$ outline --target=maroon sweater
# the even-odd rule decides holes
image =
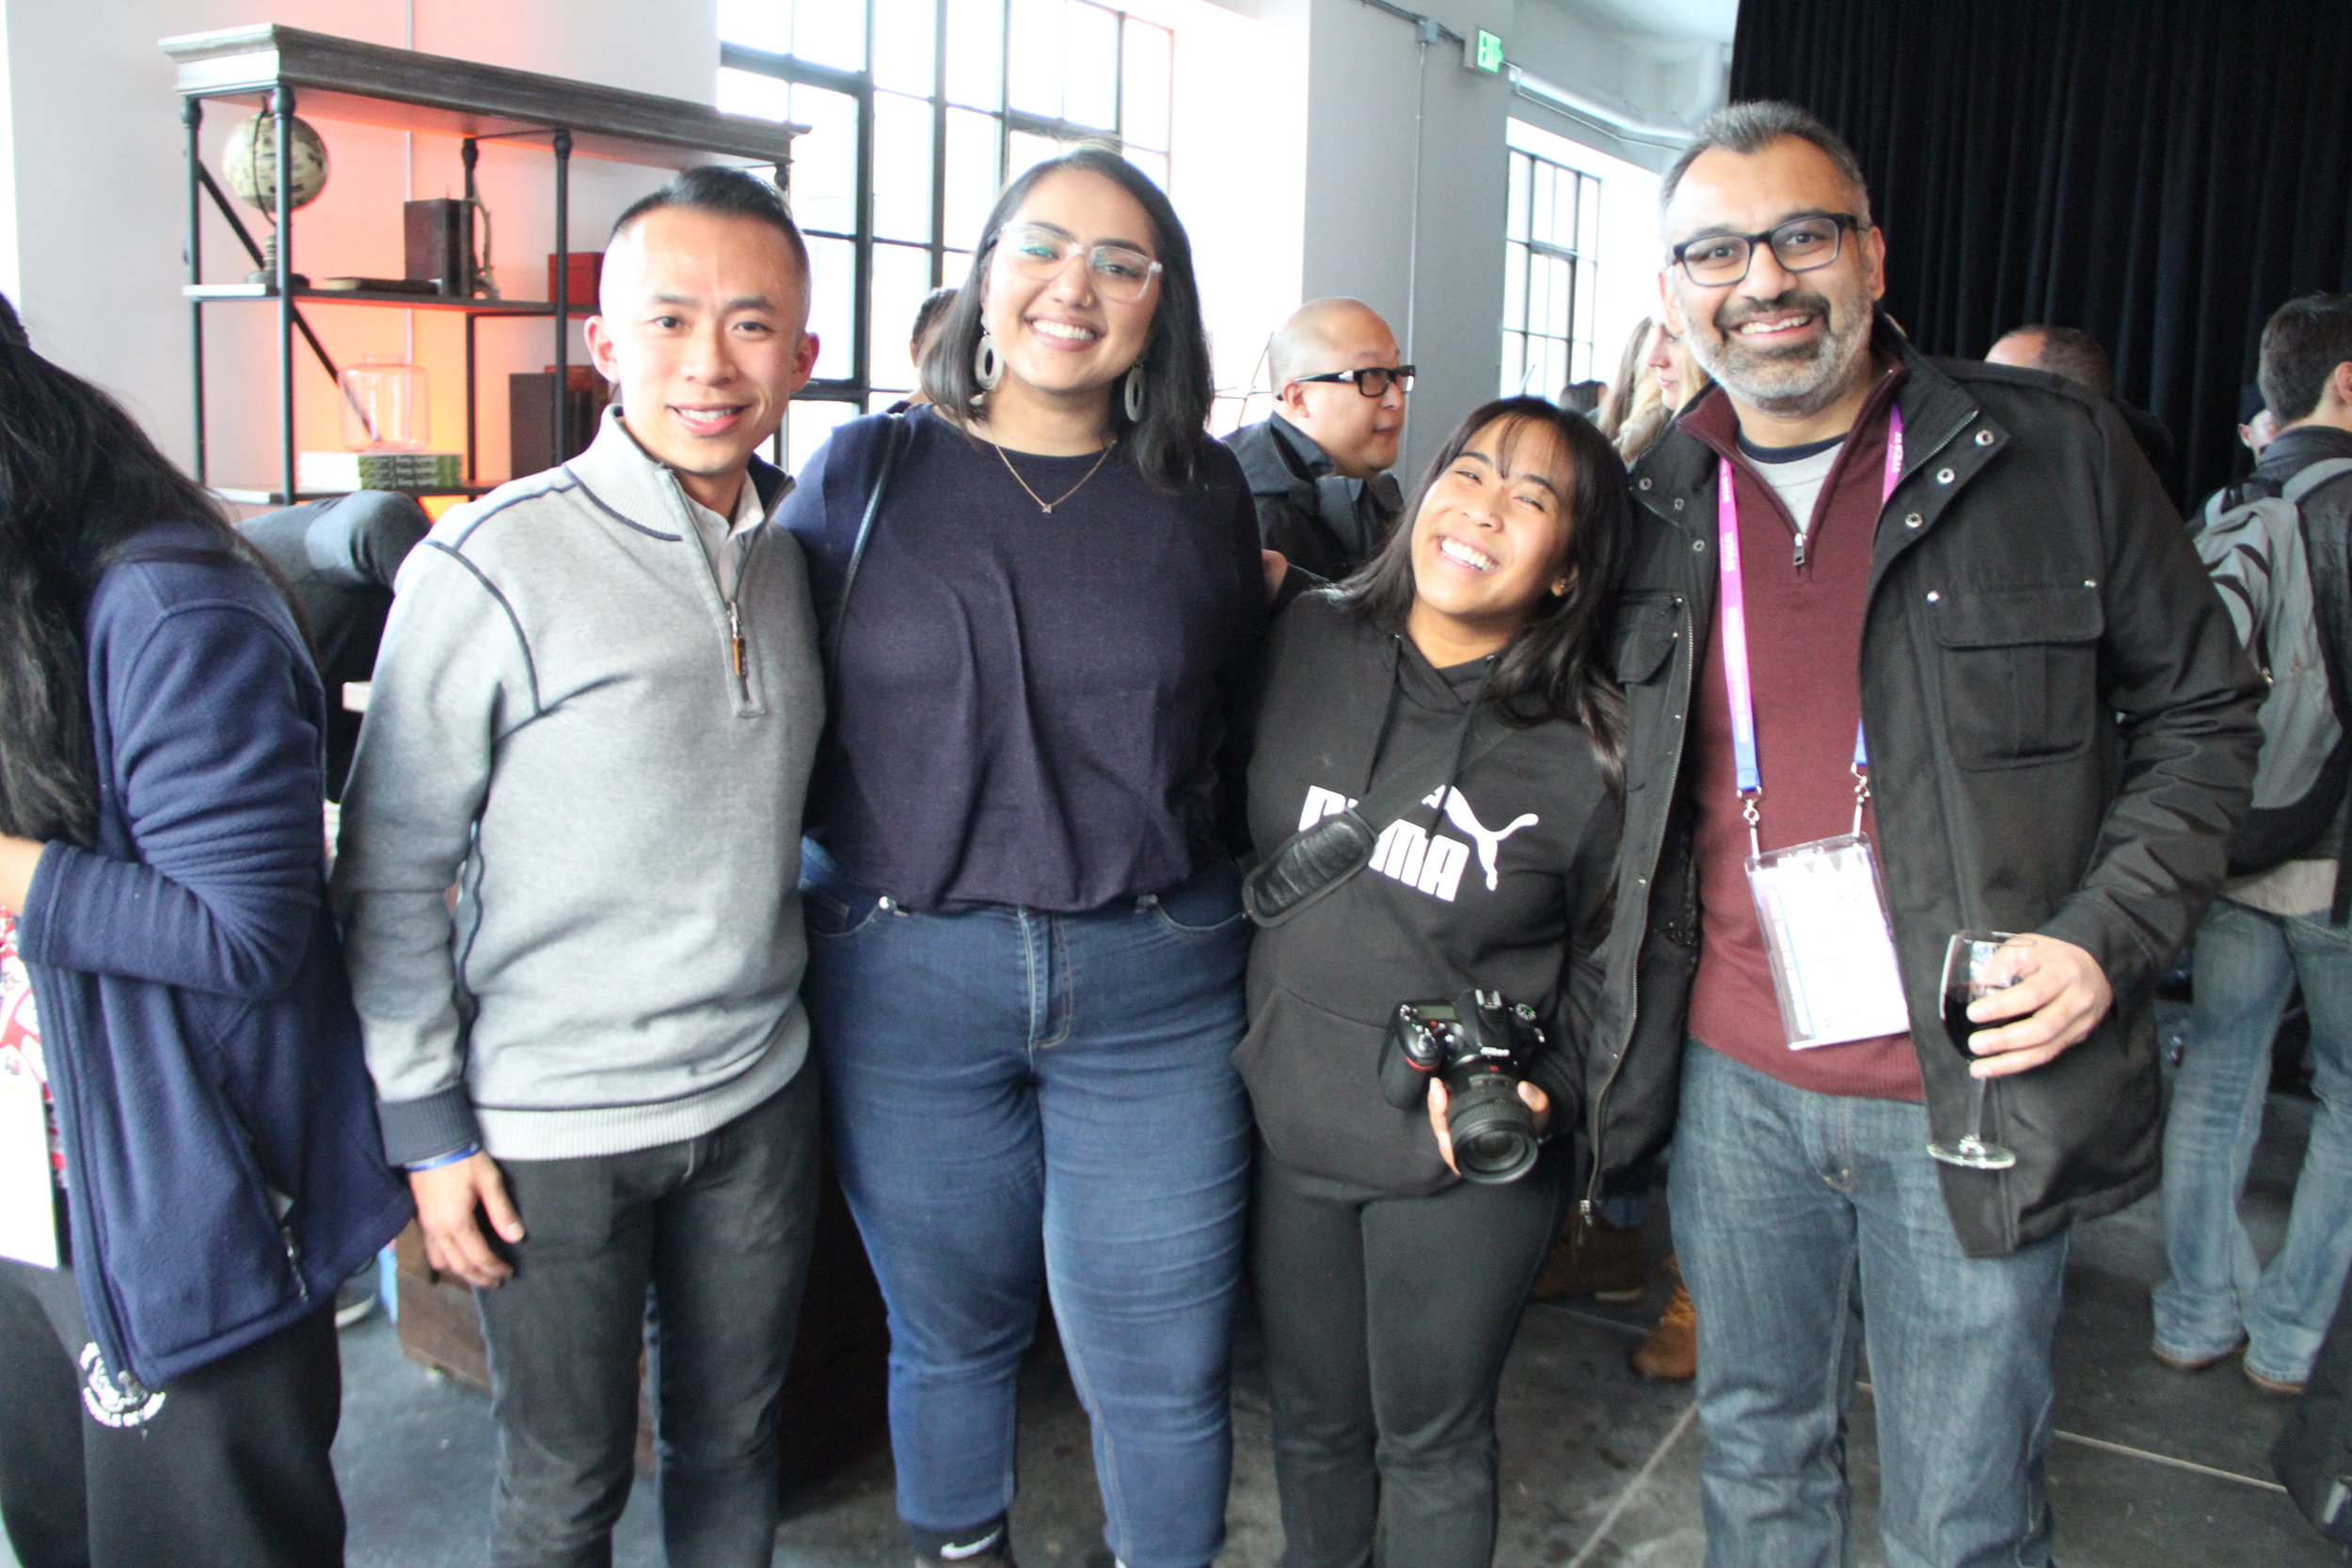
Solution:
[[[1852,753],[1860,716],[1859,662],[1874,536],[1882,506],[1888,415],[1901,372],[1883,372],[1821,490],[1803,567],[1794,566],[1794,525],[1775,491],[1737,453],[1737,417],[1726,397],[1711,392],[1684,413],[1679,424],[1734,465],[1762,795],[1760,842],[1766,850],[1850,832],[1853,823]],[[1826,1094],[1917,1101],[1923,1097],[1917,1062],[1907,1034],[1791,1052],[1788,1046],[1744,865],[1751,845],[1737,793],[1721,638],[1710,635],[1693,699],[1692,771],[1703,941],[1691,1003],[1689,1033],[1716,1051],[1797,1087]],[[1866,810],[1863,828],[1876,841],[1874,819]],[[1695,521],[1712,531],[1714,516]]]

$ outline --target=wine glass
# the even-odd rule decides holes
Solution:
[[[2010,971],[2012,961],[1995,960],[2010,933],[1963,930],[1952,936],[1947,946],[1942,983],[1942,1010],[1945,1029],[1953,1048],[1970,1064],[1979,1059],[1969,1049],[1970,1035],[1981,1026],[1969,1021],[1966,1009],[1971,1002],[2014,984],[2018,977]],[[1936,1161],[1971,1169],[1998,1170],[2013,1167],[2017,1157],[2010,1148],[1986,1141],[1983,1135],[1986,1080],[1971,1075],[1971,1132],[1953,1144],[1931,1143],[1928,1150]]]

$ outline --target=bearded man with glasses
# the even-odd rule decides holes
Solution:
[[[1894,1568],[2040,1568],[2050,1560],[2051,1356],[2071,1223],[2121,1209],[2154,1187],[2160,1105],[2151,985],[2217,885],[2252,771],[2256,679],[2168,500],[2109,400],[1994,365],[1924,358],[1879,309],[1885,250],[1854,155],[1834,133],[1792,105],[1748,103],[1711,116],[1661,182],[1663,319],[1714,380],[1631,469],[1636,520],[1612,652],[1629,708],[1625,830],[1601,991],[1585,1045],[1591,1187],[1650,1151],[1678,1112],[1669,1186],[1677,1251],[1696,1313],[1703,1504],[1710,1568],[1829,1568],[1852,1559],[1844,1434],[1860,1350],[1867,1346],[1882,1471],[1880,1531]],[[1963,928],[2012,933],[1998,950],[2012,985],[1974,1001],[1947,1037],[1941,1005],[1947,941]],[[1986,1086],[1982,1128],[2009,1159],[1965,1169],[1930,1157],[1971,1126],[1973,1084]]]
[[[1402,512],[1402,492],[1392,474],[1414,372],[1402,359],[1392,331],[1379,314],[1354,299],[1333,298],[1308,302],[1277,331],[1268,348],[1268,367],[1278,404],[1268,419],[1235,431],[1225,442],[1240,459],[1256,502],[1263,544],[1306,571],[1336,582],[1377,553]]]

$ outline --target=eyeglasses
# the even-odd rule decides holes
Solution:
[[[1748,274],[1757,244],[1769,245],[1780,268],[1792,274],[1826,267],[1840,259],[1844,232],[1850,229],[1858,232],[1871,225],[1849,214],[1821,214],[1789,219],[1768,230],[1752,234],[1706,234],[1672,246],[1671,256],[1695,285],[1713,287],[1740,283]]]
[[[1372,367],[1294,377],[1295,383],[1331,383],[1353,382],[1361,395],[1371,398],[1384,397],[1393,382],[1400,392],[1410,393],[1415,378],[1415,367],[1407,366]]]
[[[1086,246],[1058,230],[1040,225],[1024,224],[1006,227],[997,237],[997,249],[1011,268],[1021,276],[1046,280],[1059,276],[1073,255],[1084,254],[1091,285],[1104,298],[1123,304],[1141,300],[1163,271],[1163,264],[1133,246],[1108,243]]]

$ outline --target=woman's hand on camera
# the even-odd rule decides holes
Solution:
[[[1459,1175],[1447,1123],[1447,1114],[1450,1097],[1442,1080],[1433,1077],[1428,1088],[1427,1106],[1431,1126],[1442,1158],[1449,1169]],[[1532,1082],[1522,1080],[1518,1085],[1518,1096],[1531,1111],[1534,1132],[1540,1136],[1547,1129],[1551,1117],[1551,1104],[1546,1092]]]

